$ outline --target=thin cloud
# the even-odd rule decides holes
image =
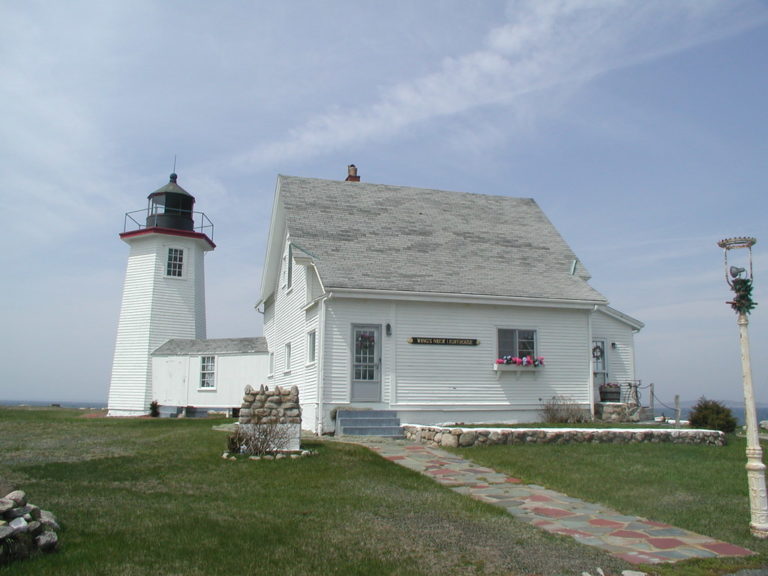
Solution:
[[[768,11],[752,2],[735,6],[718,2],[695,1],[672,3],[662,1],[638,3],[627,1],[601,2],[590,0],[580,1],[534,1],[509,3],[510,21],[489,31],[484,49],[444,61],[438,71],[420,78],[398,84],[384,91],[378,101],[352,109],[330,112],[313,117],[302,126],[292,129],[286,139],[261,145],[234,160],[237,165],[253,168],[276,165],[289,159],[310,157],[375,139],[389,138],[418,123],[435,118],[455,115],[478,107],[501,103],[511,106],[523,95],[565,84],[577,85],[614,69],[625,67],[676,52],[768,22]]]

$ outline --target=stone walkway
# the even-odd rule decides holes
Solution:
[[[457,492],[503,508],[517,518],[550,532],[571,536],[581,543],[602,549],[617,557],[634,564],[670,563],[688,559],[752,555],[749,550],[669,525],[623,514],[599,504],[589,503],[540,486],[523,484],[520,480],[477,465],[468,460],[440,449],[415,444],[402,440],[355,437],[346,440],[361,444],[375,451],[388,460],[425,475]]]

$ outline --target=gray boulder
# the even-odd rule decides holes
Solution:
[[[57,548],[58,544],[58,538],[56,533],[52,531],[46,531],[38,535],[35,539],[35,543],[39,550],[45,552],[49,552],[53,551]]]

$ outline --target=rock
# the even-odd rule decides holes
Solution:
[[[11,527],[8,525],[3,525],[5,526],[0,526],[0,540],[1,540],[13,534],[14,534],[15,530]]]
[[[468,447],[474,445],[477,437],[477,433],[473,431],[468,431],[461,434],[459,438],[459,445],[463,447]]]
[[[458,447],[459,437],[455,435],[451,434],[443,434],[441,441],[441,446],[448,447]]]
[[[28,505],[13,508],[5,513],[5,517],[10,520],[17,518],[24,517],[32,512],[32,507]]]
[[[42,533],[35,538],[35,543],[40,550],[44,552],[50,552],[56,549],[58,545],[58,538],[56,532],[51,531],[47,531]]]
[[[28,523],[28,532],[34,535],[41,533],[43,529],[43,525],[38,521],[32,521]]]
[[[630,570],[625,570],[623,571],[622,572],[622,576],[647,576],[647,574],[643,572]]]
[[[14,533],[24,533],[28,531],[28,525],[27,521],[23,518],[15,518],[7,525],[14,530]]]
[[[6,495],[5,499],[13,501],[17,506],[25,506],[27,503],[27,497],[25,492],[20,490],[16,490]]]
[[[60,531],[60,526],[57,521],[54,515],[49,511],[45,510],[41,510],[39,520],[42,525],[56,531]]]
[[[1,515],[8,511],[13,509],[16,505],[15,501],[5,498],[0,498],[0,515]]]

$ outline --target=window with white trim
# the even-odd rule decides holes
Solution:
[[[317,331],[313,330],[307,333],[307,357],[306,361],[308,365],[309,364],[316,362],[316,332]]]
[[[291,369],[291,342],[285,344],[284,370],[285,372],[289,372]]]
[[[183,267],[184,253],[183,249],[177,248],[169,248],[168,252],[166,268],[166,276],[179,278],[183,277]]]
[[[502,358],[506,356],[511,356],[515,358],[522,358],[528,356],[536,357],[536,330],[499,328],[497,331],[498,339],[498,358]]]
[[[203,356],[201,359],[201,366],[200,389],[210,389],[215,388],[215,356]]]

